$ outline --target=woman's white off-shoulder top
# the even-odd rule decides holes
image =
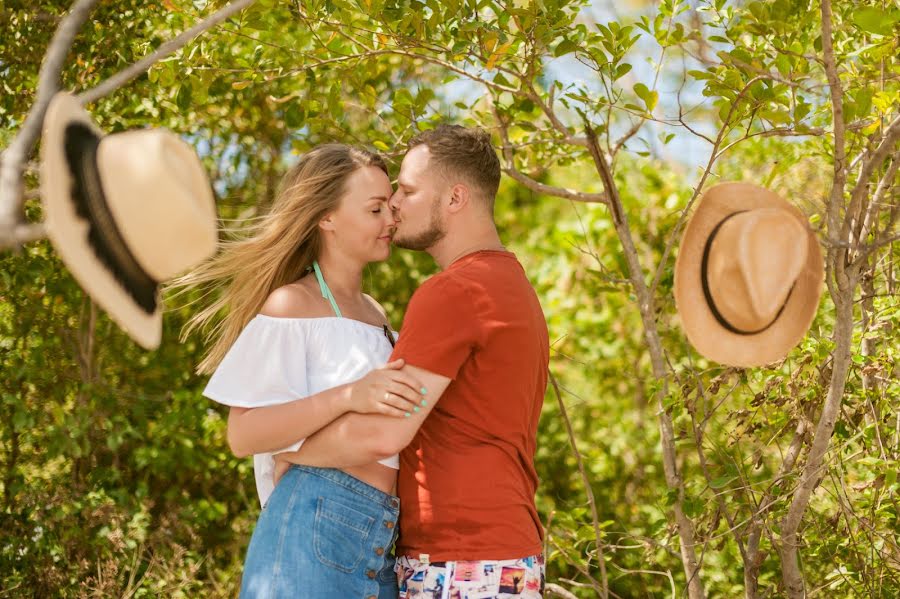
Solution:
[[[213,374],[202,394],[224,405],[252,408],[281,404],[310,396],[333,387],[357,380],[373,369],[385,365],[393,349],[382,327],[343,317],[281,318],[258,315],[248,323]],[[274,454],[299,449],[305,439],[300,439],[295,443],[277,451],[254,455],[255,478],[261,506],[265,504],[274,489]],[[398,455],[379,462],[393,468],[399,468]]]

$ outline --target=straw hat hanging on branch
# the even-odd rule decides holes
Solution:
[[[822,291],[824,272],[822,251],[802,212],[771,191],[750,183],[725,183],[713,187],[705,193],[684,232],[675,269],[675,298],[683,329],[693,346],[705,357],[724,364],[741,367],[760,366],[783,358],[805,335],[815,315]]]
[[[44,123],[40,166],[41,194],[48,236],[68,268],[88,294],[138,343],[149,350],[159,345],[162,325],[159,285],[214,253],[217,240],[214,196],[206,173],[195,151],[171,131],[163,129],[142,129],[107,135],[97,128],[77,98],[61,91],[52,98]]]

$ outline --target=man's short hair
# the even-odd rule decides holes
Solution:
[[[419,145],[424,145],[429,149],[431,160],[449,181],[459,177],[474,187],[476,192],[483,197],[487,207],[492,211],[500,179],[500,162],[492,145],[489,133],[480,128],[467,128],[457,125],[442,124],[433,129],[424,131],[413,137],[407,144],[410,150]]]

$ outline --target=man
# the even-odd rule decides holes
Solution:
[[[404,369],[419,379],[427,390],[427,405],[409,418],[348,414],[309,438],[290,461],[316,466],[347,467],[401,453],[398,489],[401,505],[399,540],[396,547],[401,598],[421,592],[437,597],[541,597],[544,575],[543,532],[533,499],[538,481],[533,462],[538,422],[547,382],[549,347],[547,326],[536,295],[515,255],[502,247],[493,218],[494,201],[500,178],[500,165],[486,132],[457,126],[441,126],[412,138],[399,175],[397,189],[389,203],[398,223],[393,242],[400,247],[428,252],[443,270],[425,282],[412,296],[391,360],[404,359]]]

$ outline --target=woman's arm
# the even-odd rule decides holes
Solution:
[[[370,371],[358,380],[331,388],[305,398],[278,405],[256,408],[232,407],[229,415],[228,430],[228,442],[233,452],[239,457],[260,453],[267,453],[286,447],[306,438],[324,428],[339,417],[349,412],[364,414],[377,414],[397,420],[408,419],[412,414],[421,410],[420,403],[425,389],[421,379],[404,371],[405,361],[400,358]]]
[[[271,452],[289,446],[314,433],[351,409],[351,389],[349,385],[341,385],[307,397],[303,397],[283,404],[255,408],[231,407],[229,414],[227,436],[230,448],[237,457],[244,457],[254,454]],[[260,310],[260,314],[276,318],[288,318],[316,316],[317,299],[300,284],[290,284],[278,288],[271,292]],[[265,352],[268,348],[260,347],[256,351]]]
[[[227,437],[230,448],[237,457],[244,457],[254,454],[271,452],[288,446],[313,434],[350,410],[351,404],[351,384],[346,384],[329,389],[308,397],[282,404],[258,408],[230,407]]]

